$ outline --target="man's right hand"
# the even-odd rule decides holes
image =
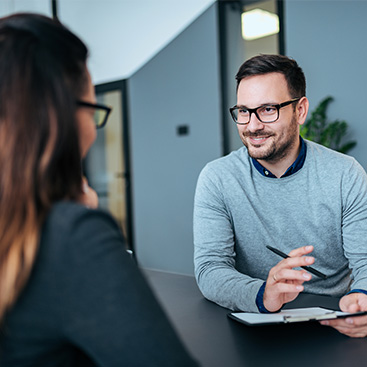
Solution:
[[[306,246],[292,250],[289,254],[289,258],[281,260],[280,262],[269,271],[263,298],[263,303],[266,309],[271,312],[277,312],[284,304],[294,300],[304,289],[303,284],[305,281],[309,281],[312,277],[310,273],[305,270],[294,270],[293,268],[304,266],[308,266],[314,263],[315,259],[309,256],[303,256],[313,252],[313,246]]]

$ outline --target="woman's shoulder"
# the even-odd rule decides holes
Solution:
[[[64,232],[66,231],[75,230],[79,228],[81,224],[85,224],[85,222],[93,223],[93,225],[107,223],[112,226],[116,227],[117,225],[112,216],[106,211],[99,209],[91,209],[79,203],[70,201],[60,201],[53,205],[45,221],[44,229],[55,228]]]
[[[124,243],[123,237],[120,228],[114,219],[108,212],[97,209],[90,209],[77,203],[68,201],[64,201],[54,204],[47,217],[43,226],[41,235],[40,252],[46,251],[52,256],[67,256],[74,255],[78,256],[82,252],[86,252],[91,253],[92,248],[97,248],[103,245],[113,244],[119,247]]]

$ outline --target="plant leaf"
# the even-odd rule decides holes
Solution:
[[[327,118],[327,109],[329,105],[333,100],[333,97],[327,96],[319,103],[311,114],[309,119],[300,127],[300,133],[303,138],[313,141],[335,150],[345,153],[354,148],[357,143],[356,141],[352,141],[344,143],[343,140],[347,134],[348,129],[348,125],[346,121],[334,120],[336,121],[329,122]]]

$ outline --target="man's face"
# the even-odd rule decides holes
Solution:
[[[248,150],[250,156],[258,160],[268,161],[270,163],[277,163],[297,148],[299,143],[299,123],[296,112],[293,111],[294,103],[279,109],[279,119],[272,123],[261,123],[253,112],[249,123],[245,125],[237,125],[241,140]],[[247,77],[241,80],[238,88],[237,97],[237,106],[244,106],[248,108],[256,108],[265,104],[279,104],[291,100],[292,98],[289,93],[287,83],[285,77],[280,73],[269,73],[267,74]]]

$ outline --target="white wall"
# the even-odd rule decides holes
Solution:
[[[354,156],[367,169],[367,145],[364,141],[367,137],[367,117],[365,113],[367,98],[366,86],[367,82],[366,62],[367,58],[367,44],[365,38],[367,31],[366,15],[367,11],[367,2],[349,0],[345,1],[314,1],[286,0],[285,5],[286,43],[286,54],[297,60],[305,72],[307,81],[307,92],[312,108],[322,99],[328,95],[334,96],[334,101],[330,104],[329,115],[330,119],[346,120],[350,126],[351,138],[357,141],[357,146],[349,154]]]
[[[83,39],[89,47],[91,54],[89,65],[93,80],[95,84],[128,78],[148,61],[173,39],[207,8],[216,0],[83,0],[59,0],[59,18]]]
[[[51,7],[51,0],[0,0],[0,16],[4,16],[12,13],[19,12],[33,12],[40,13],[46,15],[51,16],[52,12]]]
[[[89,67],[91,71],[93,82],[96,84],[128,78],[148,61],[179,34],[216,0],[58,0],[58,15],[60,20],[79,36],[87,44],[90,51]],[[51,0],[0,0],[0,17],[11,13],[24,11],[41,13],[50,16],[52,15]]]

